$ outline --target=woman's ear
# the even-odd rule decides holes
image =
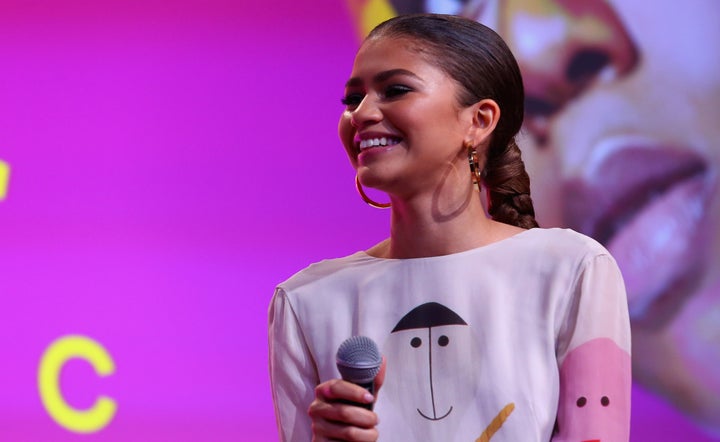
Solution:
[[[488,140],[498,123],[500,116],[500,109],[497,103],[491,99],[484,99],[470,107],[473,109],[472,122],[469,135],[473,145],[477,146],[483,144]]]

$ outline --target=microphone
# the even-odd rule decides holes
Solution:
[[[374,395],[374,380],[380,370],[382,358],[377,346],[373,340],[364,336],[354,336],[345,340],[339,347],[336,356],[336,364],[343,380],[356,384],[366,389],[370,394]],[[345,402],[350,404],[372,410],[373,403],[367,404],[363,404],[352,402]]]

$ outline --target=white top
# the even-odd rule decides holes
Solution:
[[[629,437],[630,395],[630,331],[625,290],[618,267],[607,251],[597,242],[572,230],[535,228],[490,245],[450,255],[409,259],[378,259],[363,252],[313,264],[278,286],[269,308],[270,375],[280,437],[284,441],[311,441],[311,425],[307,412],[317,384],[339,376],[334,358],[338,347],[349,336],[364,335],[376,341],[387,361],[386,380],[376,403],[381,441],[519,441],[578,440],[627,441]],[[557,418],[559,432],[552,436]]]

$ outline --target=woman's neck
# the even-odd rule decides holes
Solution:
[[[474,190],[461,198],[436,198],[432,196],[410,200],[393,200],[390,238],[367,251],[370,255],[383,258],[412,258],[447,255],[473,249],[508,237],[523,230],[516,227],[495,222],[487,217],[477,191]]]

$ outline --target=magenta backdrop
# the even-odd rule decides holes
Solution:
[[[0,344],[3,354],[0,376],[0,439],[18,441],[65,440],[274,440],[276,435],[267,371],[266,311],[274,285],[314,260],[347,254],[377,241],[386,234],[386,214],[366,208],[353,191],[353,175],[335,133],[340,97],[357,42],[344,2],[333,0],[260,2],[255,1],[115,1],[1,2],[0,26],[0,159],[11,166],[6,198],[0,201]],[[101,343],[117,366],[111,377],[98,377],[88,363],[76,358],[66,364],[59,377],[65,401],[78,410],[90,407],[100,393],[116,401],[118,414],[99,432],[79,436],[56,423],[42,405],[37,380],[41,355],[56,338],[77,333]],[[635,389],[633,440],[708,440],[661,401]]]

